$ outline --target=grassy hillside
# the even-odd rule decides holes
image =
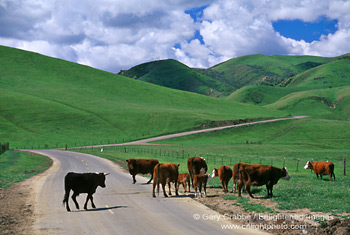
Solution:
[[[203,74],[198,72],[175,60],[168,59],[170,60],[164,60],[151,62],[142,64],[134,67],[126,71],[123,71],[119,74],[132,78],[139,80],[148,82],[162,86],[170,88],[192,92],[210,96],[218,96],[227,95],[231,93],[234,89],[225,83],[218,80],[213,79]]]
[[[1,66],[0,75],[0,141],[10,142],[11,146],[41,148],[45,146],[56,147],[97,144],[112,142],[119,142],[198,128],[204,123],[215,121],[274,117],[287,115],[286,113],[234,102],[216,99],[192,93],[170,89],[143,82],[69,62],[44,56],[34,53],[6,47],[0,47],[0,62]]]
[[[306,71],[295,76],[291,80],[288,86],[310,86],[316,88],[337,87],[346,85],[350,85],[350,56],[347,56],[340,59]]]
[[[225,78],[227,82],[236,87],[239,88],[249,85],[253,85],[257,84],[262,85],[274,86],[282,84],[288,78],[310,69],[334,60],[334,58],[330,58],[310,56],[292,56],[274,55],[270,56],[260,55],[249,55],[247,56],[238,57],[217,65],[211,68],[220,74]]]

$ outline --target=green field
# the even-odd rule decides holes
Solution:
[[[256,108],[250,105],[213,98],[196,94],[167,88],[109,73],[73,63],[7,47],[0,47],[0,63],[2,67],[0,71],[0,140],[11,143],[11,147],[28,148],[42,148],[46,146],[50,148],[81,145],[116,143],[199,128],[209,122],[244,119],[249,118],[254,119],[287,116],[286,112],[265,108]]]
[[[23,152],[10,150],[5,152],[4,154],[0,155],[0,188],[7,188],[16,183],[24,180],[32,176],[44,171],[49,168],[52,164],[52,160],[44,156]]]

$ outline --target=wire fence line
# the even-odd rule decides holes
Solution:
[[[193,157],[203,157],[208,164],[221,165],[227,165],[232,166],[236,163],[240,162],[244,162],[248,164],[254,164],[273,165],[279,167],[286,167],[292,171],[299,171],[304,170],[304,167],[307,161],[319,161],[319,159],[307,158],[293,158],[266,156],[246,156],[248,155],[240,156],[230,156],[221,154],[205,153],[192,153],[188,152],[183,149],[178,149],[178,150],[162,148],[126,146],[119,146],[97,147],[91,146],[91,149],[95,149],[99,151],[116,151],[120,153],[129,153],[134,154],[138,156],[146,156],[150,158],[155,158],[159,157],[163,158],[186,159]],[[349,166],[347,166],[346,155],[340,159],[333,159],[332,161],[335,166],[336,170],[341,169],[344,176],[346,176],[346,170]]]

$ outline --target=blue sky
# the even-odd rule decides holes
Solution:
[[[113,0],[86,0],[82,2],[77,0],[0,0],[0,45],[8,46],[33,51],[46,55],[71,61],[112,72],[118,72],[122,69],[128,69],[136,65],[150,61],[173,58],[191,67],[207,68],[234,57],[252,54],[266,54],[337,56],[350,52],[350,1],[338,0],[193,0]]]
[[[336,19],[329,19],[325,17],[322,17],[314,22],[305,22],[301,20],[280,20],[273,22],[273,28],[283,36],[297,40],[303,40],[310,43],[319,40],[322,35],[334,34],[337,30],[337,26],[338,22]]]

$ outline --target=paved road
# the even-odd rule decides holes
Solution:
[[[240,230],[236,229],[224,230],[220,226],[232,224],[230,220],[226,220],[217,213],[186,196],[164,198],[161,192],[159,198],[151,198],[152,186],[146,183],[148,179],[137,176],[137,184],[132,184],[132,177],[119,166],[107,160],[90,155],[66,151],[54,150],[30,150],[50,157],[54,160],[53,166],[36,179],[34,184],[35,198],[34,212],[36,215],[35,234],[162,234],[256,234],[256,231]],[[63,178],[68,171],[81,172],[109,172],[106,181],[106,188],[98,188],[94,196],[94,201],[97,208],[86,211],[76,209],[71,199],[69,201],[72,212],[67,212],[62,203],[64,192]],[[82,194],[77,198],[81,208],[86,198],[86,194]],[[206,218],[211,215],[212,220]],[[88,208],[92,208],[89,202]],[[198,220],[193,218],[199,216]]]

